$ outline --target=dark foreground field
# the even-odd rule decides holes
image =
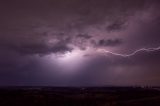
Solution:
[[[129,87],[108,87],[98,88],[94,87],[90,88],[65,88],[53,87],[55,88],[49,87],[9,87],[7,88],[1,88],[0,91],[0,106],[160,106],[160,92],[158,88],[143,88],[135,87],[137,88]]]

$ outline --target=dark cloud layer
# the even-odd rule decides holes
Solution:
[[[84,38],[85,39],[89,39],[93,37],[87,34],[78,34],[77,37]]]
[[[160,55],[159,51],[151,52],[140,52],[133,56],[125,58],[114,55],[96,52],[97,49],[104,49],[111,52],[124,54],[131,53],[140,48],[153,48],[160,46],[160,15],[159,10],[160,4],[159,0],[68,0],[2,0],[0,3],[0,69],[0,85],[76,85],[96,85],[100,86],[107,85],[159,85],[160,80],[159,78],[160,74],[159,59]],[[68,71],[70,66],[74,66],[77,62],[79,67],[73,71]],[[74,61],[70,61],[64,62],[66,56],[72,56],[73,54]],[[79,57],[80,53],[83,57],[83,60]],[[88,48],[93,50],[87,52]],[[71,75],[75,72],[77,74]],[[68,72],[66,76],[66,71]],[[71,72],[72,74],[68,75]],[[64,59],[60,60],[64,57]]]
[[[121,44],[121,40],[119,39],[112,40],[112,39],[107,40],[101,39],[103,40],[99,40],[98,45],[101,46],[116,46],[120,44]]]

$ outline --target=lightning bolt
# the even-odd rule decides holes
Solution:
[[[108,51],[105,49],[97,49],[97,52],[111,54],[117,56],[126,57],[130,57],[135,55],[140,52],[148,52],[159,51],[160,50],[160,46],[156,48],[143,48],[136,50],[133,52],[129,54],[124,54],[116,53],[109,51]]]

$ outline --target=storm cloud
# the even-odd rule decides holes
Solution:
[[[144,52],[145,51],[139,52],[135,55],[130,57],[123,57],[108,53],[97,52],[101,49],[111,52],[121,54],[129,54],[141,48],[155,48],[160,46],[160,15],[159,10],[160,4],[159,0],[84,0],[68,0],[70,1],[62,0],[6,0],[4,1],[0,1],[0,57],[0,85],[64,85],[79,85],[88,86],[123,85],[159,85],[160,68],[159,65],[160,51]]]
[[[99,41],[98,44],[100,46],[115,46],[121,44],[121,40],[117,39],[113,40],[111,39],[107,40],[103,40],[103,39]]]

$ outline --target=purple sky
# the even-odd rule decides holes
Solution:
[[[159,0],[4,0],[0,2],[0,78],[0,86],[11,85],[41,85],[64,86],[102,86],[113,85],[117,86],[138,85],[147,85],[160,86],[160,28],[160,4]],[[146,50],[139,50],[142,49],[143,48]]]

